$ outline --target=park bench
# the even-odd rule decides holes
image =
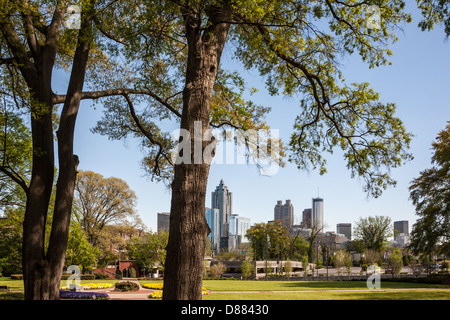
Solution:
[[[0,293],[2,291],[9,292],[9,287],[7,286],[0,286]]]

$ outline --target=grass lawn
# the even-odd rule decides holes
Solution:
[[[250,292],[240,293],[235,292],[225,293],[213,293],[207,296],[203,296],[203,300],[450,300],[450,289],[422,289],[412,290],[390,291],[383,291],[383,288],[375,291],[348,291],[342,292],[336,291],[296,292],[264,292],[254,293]]]
[[[366,281],[263,281],[241,280],[232,281],[220,280],[205,280],[202,285],[211,291],[293,291],[316,290],[340,290],[367,289]],[[444,285],[394,282],[381,281],[381,289],[410,288],[447,288]]]
[[[203,296],[203,300],[406,300],[450,300],[450,287],[442,285],[430,284],[408,283],[381,281],[381,289],[371,290],[366,290],[366,281],[263,281],[241,280],[205,280],[202,285],[213,293],[209,295]],[[11,280],[7,278],[0,278],[0,285],[6,285],[10,287],[10,291],[23,290],[23,280]],[[98,283],[105,282],[114,283],[119,280],[113,280],[106,279],[102,280],[81,280],[81,283]],[[161,283],[161,280],[140,280],[141,285],[148,283]],[[65,286],[67,281],[61,281],[61,286]],[[388,290],[390,289],[403,289],[401,290]]]

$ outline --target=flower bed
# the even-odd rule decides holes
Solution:
[[[109,288],[113,287],[113,284],[109,283],[87,283],[85,284],[84,284],[79,285],[85,290],[100,289]],[[66,290],[70,289],[69,288],[69,286],[63,286],[65,287],[61,287],[61,289]]]
[[[163,283],[150,283],[142,285],[142,287],[149,289],[160,290],[164,289],[163,288]]]
[[[151,283],[147,284],[144,284],[143,287],[149,289],[155,289],[149,296],[150,299],[161,299],[163,291],[162,292],[163,287],[163,283]],[[209,293],[207,289],[203,287],[202,288],[202,295],[208,295]]]
[[[107,300],[109,299],[109,295],[105,293],[95,292],[78,292],[67,290],[60,290],[60,295],[61,299],[72,299],[93,300]]]

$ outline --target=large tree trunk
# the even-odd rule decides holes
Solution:
[[[201,291],[206,237],[210,230],[206,222],[205,209],[206,190],[210,164],[202,159],[199,164],[198,157],[194,157],[195,147],[201,146],[201,155],[206,147],[206,142],[198,143],[209,128],[209,117],[211,98],[222,51],[226,40],[229,25],[220,21],[227,21],[227,12],[223,9],[212,9],[210,15],[211,26],[201,34],[200,22],[193,13],[185,13],[186,31],[188,42],[188,60],[186,74],[186,82],[183,94],[183,110],[180,128],[190,131],[191,139],[191,162],[175,165],[175,173],[172,185],[172,193],[169,235],[164,273],[164,281],[163,300],[201,300]],[[194,140],[195,127],[200,128],[201,122],[201,137],[196,136]]]
[[[23,267],[25,299],[30,300],[60,300],[59,288],[64,264],[69,231],[70,221],[78,161],[78,157],[73,154],[74,129],[82,92],[91,41],[90,21],[83,19],[66,97],[60,119],[59,129],[57,133],[59,169],[51,232],[47,252],[44,247],[45,239],[45,228],[54,177],[53,128],[52,124],[53,94],[51,88],[51,77],[55,51],[43,64],[48,67],[41,70],[43,81],[37,84],[38,89],[33,91],[44,94],[36,95],[40,98],[36,113],[43,111],[38,117],[32,115],[33,159],[32,177],[28,195],[24,222],[23,251]]]

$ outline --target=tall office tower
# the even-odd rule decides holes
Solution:
[[[352,235],[351,227],[351,223],[339,223],[338,225],[337,223],[336,233],[345,235],[345,237],[349,240],[351,240],[351,233]]]
[[[323,199],[318,197],[319,198],[313,198],[312,201],[312,228],[316,230],[314,231],[324,232],[323,227],[324,227],[323,214],[324,214],[323,209]]]
[[[167,232],[169,231],[170,219],[170,213],[167,212],[157,213],[157,232]]]
[[[220,183],[212,193],[211,202],[211,209],[219,209],[219,216],[220,234],[219,232],[220,240],[219,249],[228,247],[229,223],[229,219],[231,215],[232,211],[232,194],[224,184],[223,178]]]
[[[402,220],[404,221],[395,221],[394,224],[394,230],[398,230],[398,233],[401,234],[409,235],[409,222],[406,220]]]
[[[283,205],[281,200],[278,200],[277,203],[274,208],[274,220],[282,220],[283,224],[284,225],[289,228],[292,227],[294,218],[294,208],[291,202],[291,200],[286,200],[286,203]]]
[[[220,232],[219,215],[219,211],[220,210],[216,209],[205,208],[205,215],[207,223],[211,231],[208,236],[210,240],[211,244],[211,250],[214,251],[218,252],[219,248],[220,240]]]
[[[242,217],[237,214],[233,214],[230,216],[229,233],[228,250],[236,249],[241,243],[248,242],[247,238],[245,236],[247,231],[250,227],[250,218]]]
[[[302,224],[303,228],[311,229],[312,225],[312,209],[310,208],[308,208],[303,210],[302,219]]]

